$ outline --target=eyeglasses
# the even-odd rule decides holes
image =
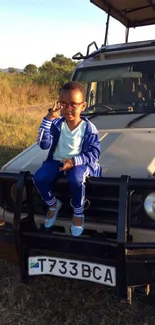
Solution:
[[[72,109],[73,109],[77,110],[81,104],[85,103],[83,102],[78,103],[72,102],[69,103],[58,101],[57,104],[60,109],[65,109],[69,107]]]

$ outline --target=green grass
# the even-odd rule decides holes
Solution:
[[[9,110],[13,108],[14,107],[24,107],[28,105],[32,105],[40,103],[47,103],[51,101],[53,96],[57,96],[57,92],[53,89],[52,85],[48,84],[44,82],[40,84],[38,83],[37,78],[34,81],[35,76],[29,76],[25,75],[4,73],[0,72],[0,108],[3,106]]]
[[[26,148],[35,142],[37,137],[38,128],[41,122],[42,118],[46,115],[48,108],[51,104],[51,103],[45,105],[32,106],[25,108],[14,108],[7,110],[4,106],[0,111],[0,167]]]
[[[0,72],[0,167],[15,156],[20,152],[32,144],[36,140],[38,127],[40,123],[42,118],[47,112],[48,107],[50,107],[57,95],[56,90],[53,90],[52,85],[42,84],[38,84],[36,80],[36,83],[31,76],[22,75],[18,74],[14,74],[4,73]]]

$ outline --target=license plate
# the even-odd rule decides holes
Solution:
[[[73,278],[77,279],[90,281],[110,286],[116,286],[116,271],[115,267],[99,264],[82,261],[66,259],[62,258],[42,256],[36,257],[28,257],[28,273],[30,276],[37,275],[50,275],[62,277]]]

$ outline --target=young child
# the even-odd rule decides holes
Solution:
[[[101,167],[98,162],[100,154],[100,143],[97,129],[87,118],[81,117],[81,113],[85,110],[87,104],[85,100],[86,96],[84,86],[78,82],[68,82],[61,88],[59,102],[53,106],[53,109],[43,118],[38,135],[38,143],[42,150],[49,149],[48,157],[39,170],[37,170],[33,177],[33,181],[41,196],[49,208],[45,221],[45,228],[49,228],[54,225],[57,216],[62,204],[54,195],[53,181],[59,177],[65,172],[69,183],[72,198],[73,214],[73,221],[71,227],[71,232],[73,236],[78,236],[82,234],[84,227],[84,213],[83,215],[85,199],[85,181],[87,176],[101,176]],[[60,110],[62,115],[60,118]]]

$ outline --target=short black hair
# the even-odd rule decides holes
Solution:
[[[83,100],[87,99],[86,98],[86,91],[85,87],[82,83],[74,81],[70,81],[72,82],[65,83],[60,90],[60,92],[61,94],[61,91],[72,90],[77,90],[81,92],[83,97]]]

